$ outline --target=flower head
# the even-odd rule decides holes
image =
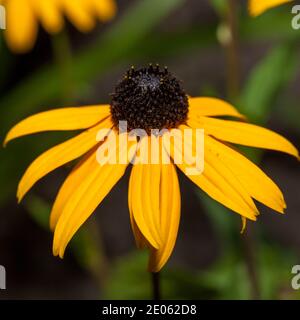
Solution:
[[[188,99],[179,81],[165,68],[163,70],[158,66],[151,66],[136,71],[133,66],[126,74],[116,87],[115,93],[112,95],[111,108],[111,114],[113,122],[117,127],[119,120],[126,120],[128,124],[128,129],[131,130],[137,128],[145,129],[149,134],[152,129],[176,128],[180,124],[186,123],[188,111]]]
[[[267,10],[274,7],[278,6],[285,3],[291,2],[293,0],[249,0],[249,10],[251,15],[253,16],[257,16],[263,13]]]
[[[94,28],[96,19],[97,18],[104,22],[114,17],[116,10],[115,0],[28,0],[0,0],[0,4],[5,6],[7,14],[7,27],[5,32],[5,36],[9,47],[15,52],[26,52],[32,48],[36,39],[39,21],[46,31],[51,34],[59,33],[64,26],[64,21],[63,16],[66,15],[76,28],[82,32],[87,32]]]
[[[12,128],[7,135],[5,142],[26,135],[43,131],[87,129],[75,137],[46,151],[31,164],[20,181],[17,194],[19,202],[36,182],[53,170],[77,158],[81,158],[63,184],[57,196],[51,213],[50,222],[51,228],[54,232],[53,254],[63,257],[67,245],[76,232],[89,217],[123,175],[127,167],[132,163],[128,194],[130,221],[138,248],[148,248],[150,252],[149,270],[156,272],[164,266],[171,254],[175,244],[180,220],[180,192],[176,166],[194,183],[212,198],[240,215],[244,222],[248,219],[255,221],[259,213],[254,202],[256,200],[282,214],[286,206],[282,193],[276,184],[259,168],[239,152],[234,149],[231,144],[235,144],[281,151],[299,158],[298,151],[288,140],[270,130],[244,122],[245,118],[231,105],[219,99],[203,97],[193,98],[186,96],[179,81],[166,69],[150,66],[138,70],[130,69],[117,86],[110,105],[58,109],[34,115],[22,121]],[[223,120],[223,116],[234,118],[236,120]],[[126,122],[125,128],[117,125]]]

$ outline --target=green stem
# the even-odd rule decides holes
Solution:
[[[63,29],[61,32],[53,36],[52,37],[52,44],[55,61],[58,71],[57,81],[61,81],[61,94],[62,102],[67,104],[72,102],[74,99],[74,87],[72,69],[72,51],[70,43],[67,32]]]
[[[161,300],[160,280],[160,273],[158,272],[154,273],[151,273],[152,279],[153,298],[153,300]]]
[[[256,243],[252,229],[248,225],[248,229],[245,231],[246,233],[242,235],[242,239],[243,253],[245,261],[250,284],[251,286],[251,295],[252,299],[257,300],[261,298],[259,282],[258,278],[257,263],[256,259],[255,258],[256,247]]]

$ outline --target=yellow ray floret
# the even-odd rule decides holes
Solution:
[[[123,175],[128,164],[110,164],[108,159],[106,164],[101,165],[97,162],[96,155],[92,153],[91,156],[91,160],[87,159],[86,162],[77,170],[85,170],[85,165],[89,166],[89,174],[85,176],[75,191],[71,195],[65,204],[56,226],[54,235],[53,248],[54,255],[58,255],[62,258],[64,256],[65,248],[76,232],[92,213]],[[121,146],[119,150],[119,142],[115,145],[117,153],[118,151],[127,153],[127,150],[125,146]],[[137,143],[132,141],[128,147],[130,148]]]
[[[198,97],[194,98],[189,98],[189,117],[196,117],[207,116],[229,116],[244,119],[245,117],[236,110],[233,106],[226,102],[222,100],[214,98],[208,97]]]
[[[174,248],[176,242],[180,220],[180,204],[181,206],[180,192],[177,174],[174,164],[161,164],[160,169],[161,170],[160,187],[158,191],[160,199],[160,227],[162,238],[162,246],[157,250],[151,248],[148,270],[151,272],[158,272],[167,262]]]
[[[59,5],[59,1],[57,0],[45,0],[41,1],[35,0],[36,1],[32,4],[31,4],[33,12],[34,12],[36,17],[39,18],[40,21],[42,25],[48,33],[56,33],[60,31],[63,27],[64,25],[64,21]],[[12,13],[13,15],[13,10]]]
[[[116,4],[114,0],[2,0],[1,4],[5,6],[7,14],[7,28],[5,31],[5,37],[9,46],[14,52],[21,53],[26,52],[32,48],[36,40],[39,22],[48,33],[53,34],[60,32],[64,26],[64,15],[80,32],[87,32],[94,28],[96,24],[96,18],[105,22],[113,18],[116,13]]]
[[[9,47],[16,52],[25,52],[31,49],[35,41],[36,41],[38,26],[34,12],[30,2],[26,0],[10,0],[3,3],[6,9],[6,24],[5,37]]]
[[[136,244],[136,246],[140,249],[142,249],[150,246],[149,242],[146,240],[142,233],[139,229],[137,224],[134,218],[133,211],[133,203],[135,195],[133,192],[133,188],[135,181],[135,175],[131,171],[128,189],[128,204],[130,219],[131,226],[134,236]]]
[[[253,16],[257,16],[261,14],[267,10],[274,7],[278,6],[285,3],[291,2],[293,0],[249,0],[249,10],[251,15]]]
[[[161,244],[161,237],[159,225],[159,202],[158,194],[160,169],[159,165],[151,164],[136,163],[132,168],[131,177],[131,187],[133,196],[131,200],[131,207],[134,220],[147,241],[155,248],[158,249]],[[142,150],[144,143],[147,148],[150,146],[149,140],[149,136],[143,138],[139,145]]]
[[[284,152],[298,158],[299,156],[298,150],[286,139],[280,135],[268,129],[258,126],[241,122],[217,119],[205,117],[190,119],[189,118],[188,123],[192,128],[204,128],[205,133],[224,141],[247,146],[268,149]]]
[[[84,132],[79,135],[60,144],[50,149],[38,157],[29,167],[21,179],[18,187],[17,196],[20,202],[24,196],[36,182],[49,173],[59,167],[71,161],[76,159],[86,153],[98,143],[95,138],[99,130],[104,129],[107,130],[102,132],[103,138],[112,126],[110,119],[108,119],[103,121],[98,125]]]
[[[70,197],[75,191],[78,187],[83,179],[89,174],[92,169],[92,165],[94,164],[95,152],[95,147],[88,153],[83,157],[73,169],[64,182],[59,191],[57,195],[51,211],[50,218],[50,230],[54,231],[58,220],[62,213],[64,207],[66,203]]]
[[[211,137],[207,136],[205,138],[205,150],[208,150],[213,153],[218,157],[218,161],[223,163],[232,169],[236,177],[242,184],[250,196],[276,211],[282,213],[286,206],[282,193],[276,184],[260,169],[253,163],[241,154],[228,146],[218,141]]]
[[[40,132],[51,131],[63,131],[85,129],[90,127],[96,124],[110,115],[108,104],[103,106],[95,106],[71,108],[63,108],[42,112],[27,118],[20,122],[11,129],[6,136],[4,143],[5,146],[10,141],[19,137]]]
[[[254,204],[249,195],[246,194],[242,186],[231,171],[222,164],[211,154],[207,154],[205,149],[205,155],[206,155],[203,173],[198,175],[188,175],[186,176],[211,197],[230,209],[252,220],[256,220],[256,216],[258,212]],[[182,163],[175,163],[181,171],[186,174],[188,165],[186,163],[192,163],[192,160],[186,158],[186,161]],[[171,156],[174,160],[174,155],[172,151],[173,150],[183,154],[183,150],[179,149],[180,146],[173,144],[171,150]],[[189,147],[191,148],[195,148],[194,144]],[[191,154],[195,154],[195,150],[193,150]],[[182,126],[183,130],[186,127]]]
[[[141,180],[145,182],[144,191],[138,193],[134,193],[131,185],[129,192],[129,205],[132,217],[131,218],[132,228],[139,248],[148,247],[150,250],[150,256],[148,268],[150,272],[158,272],[165,264],[169,258],[174,248],[178,232],[180,217],[180,192],[176,169],[173,163],[167,164],[138,164],[133,167],[130,179],[130,184],[134,184],[138,178],[137,171],[144,167],[145,171],[140,171],[141,175]],[[155,234],[158,230],[159,236],[159,245],[153,245],[153,232],[149,226],[155,224]],[[143,208],[143,212],[133,204],[136,203],[144,204]],[[143,215],[142,219],[143,223],[136,223],[136,219],[141,220],[140,215]],[[155,219],[155,222],[148,222]],[[158,144],[162,145],[161,140]]]

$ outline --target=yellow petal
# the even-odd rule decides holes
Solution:
[[[255,199],[269,207],[279,212],[283,213],[284,208],[286,207],[282,193],[276,184],[260,169],[253,163],[241,154],[220,142],[211,137],[207,136],[205,140],[206,145],[205,150],[209,149],[213,153],[220,159],[218,160],[231,168],[237,178],[243,185],[249,194]]]
[[[33,10],[31,3],[26,0],[11,0],[6,2],[7,22],[7,27],[5,31],[5,35],[7,43],[11,50],[17,53],[23,53],[29,51],[33,46],[35,42],[37,34],[38,25]]]
[[[70,197],[76,190],[80,184],[81,181],[90,173],[93,168],[92,166],[95,160],[95,148],[85,156],[79,162],[73,169],[64,182],[59,191],[54,203],[50,216],[50,230],[54,231],[58,220],[61,214],[66,203]]]
[[[64,23],[64,20],[61,11],[60,4],[59,0],[32,0],[34,11],[35,9],[36,16],[38,16],[43,26],[47,31],[49,33],[56,33],[60,31],[63,27]]]
[[[143,206],[144,212],[144,216],[147,216],[149,218],[144,219],[152,222],[154,233],[156,233],[156,237],[161,244],[160,223],[159,198],[160,176],[160,166],[157,164],[144,164],[140,165],[142,170],[142,179],[141,186],[143,186],[143,189],[141,193],[141,202]],[[133,211],[133,212],[135,216],[135,211]]]
[[[105,105],[106,106],[96,106],[82,107],[68,108],[56,109],[49,111],[38,113],[23,120],[13,127],[8,133],[5,139],[4,146],[10,141],[16,138],[30,134],[46,131],[69,130],[86,129],[96,124],[110,115],[109,106]]]
[[[108,21],[112,19],[116,14],[117,8],[116,4],[114,0],[100,0],[102,1],[95,0],[91,0],[91,2],[93,6],[93,8],[96,12],[99,18],[103,21]]]
[[[128,204],[130,216],[130,221],[136,244],[136,246],[140,249],[142,249],[149,246],[149,244],[140,231],[134,218],[133,211],[132,206],[133,208],[133,200],[135,195],[133,192],[133,186],[135,179],[135,173],[131,172],[129,181],[128,196]]]
[[[269,9],[285,3],[291,2],[293,0],[249,0],[249,10],[251,15],[253,16],[257,16]]]
[[[252,215],[257,215],[258,211],[250,195],[240,181],[236,177],[235,173],[230,166],[228,166],[220,160],[217,154],[215,154],[206,148],[205,151],[205,166],[207,164],[213,168],[211,176],[207,177],[211,178],[213,174],[215,178],[221,175],[222,179],[219,179],[219,185],[222,185],[221,188],[231,190],[231,199],[241,206],[239,207],[244,208],[244,212],[248,212]],[[222,184],[225,182],[224,186]]]
[[[214,98],[208,97],[198,97],[196,98],[189,98],[189,116],[190,118],[202,116],[230,116],[240,118],[246,118],[236,110],[233,106],[226,102],[222,100]]]
[[[58,255],[62,258],[64,254],[65,248],[76,232],[89,217],[123,175],[128,164],[110,164],[108,159],[107,163],[100,165],[97,161],[95,153],[90,156],[95,159],[91,162],[85,162],[79,170],[87,170],[83,167],[88,164],[89,168],[88,171],[90,171],[82,180],[75,191],[71,195],[65,205],[56,226],[54,235],[53,250],[54,255]],[[127,152],[127,147],[122,145],[119,150],[119,145],[118,142],[114,147],[116,152]],[[130,142],[128,147],[132,147],[136,142]]]
[[[176,169],[173,163],[169,164],[161,164],[161,171],[160,194],[161,236],[162,234],[162,246],[158,250],[152,249],[149,262],[149,272],[159,272],[168,260],[174,248],[178,232],[180,217],[180,192]]]
[[[150,245],[157,249],[160,247],[161,241],[159,222],[159,208],[158,204],[159,194],[159,175],[160,169],[159,165],[145,164],[139,163],[133,165],[131,176],[131,190],[132,194],[130,207],[132,211],[134,220],[143,235]],[[149,137],[147,136],[142,139],[141,144],[148,143],[147,147],[150,146]]]
[[[240,183],[235,178],[233,173],[221,163],[219,163],[217,158],[213,156],[213,154],[209,153],[205,149],[205,157],[204,170],[202,173],[186,176],[211,197],[225,206],[243,216],[252,220],[256,220],[257,211],[254,204],[251,201],[250,197],[248,197]],[[183,173],[186,174],[188,165],[186,163],[192,163],[192,160],[188,159],[186,154],[186,161],[181,164],[175,163]],[[172,146],[171,151],[172,158],[174,159],[173,151],[184,153],[180,145],[176,145],[171,142]],[[189,145],[188,141],[184,141],[187,147]],[[189,147],[194,149],[195,143]],[[193,154],[195,154],[195,150],[192,150]],[[185,127],[182,125],[181,129]]]
[[[17,195],[19,201],[21,201],[24,196],[36,182],[50,172],[63,165],[79,157],[88,151],[97,144],[96,137],[99,130],[103,129],[107,129],[106,134],[112,126],[110,119],[108,118],[95,127],[88,130],[73,138],[50,149],[38,157],[29,167],[23,176],[19,184]],[[103,136],[105,136],[105,132],[103,130]]]
[[[246,211],[250,211],[255,215],[259,213],[253,201],[248,192],[244,187],[240,181],[236,177],[236,175],[232,168],[230,164],[228,165],[222,161],[220,161],[219,154],[210,148],[209,141],[210,136],[204,136],[204,163],[205,165],[209,164],[212,168],[222,176],[226,182],[228,182],[231,187],[234,191],[232,193],[232,197],[240,206],[245,208]],[[193,130],[194,134],[194,140],[193,145],[190,145],[190,147],[193,151],[193,154],[195,154],[195,147],[197,142],[195,138],[195,130]],[[186,129],[190,130],[192,129],[184,125],[179,127],[182,130]],[[223,180],[221,178],[220,183],[221,184]]]
[[[132,191],[133,187],[134,177],[135,177],[133,173],[131,172],[129,184],[128,195],[128,201],[130,217],[130,221],[135,240],[136,244],[136,246],[140,249],[144,249],[142,248],[148,247],[149,244],[142,234],[138,227],[136,222],[134,218],[132,207],[133,199],[134,195]]]
[[[180,218],[180,193],[178,180],[176,170],[173,163],[163,165],[161,160],[167,157],[166,151],[162,148],[163,156],[159,151],[159,154],[154,156],[155,161],[159,157],[159,164],[135,164],[132,171],[130,179],[129,196],[129,206],[131,223],[137,244],[139,248],[149,247],[150,251],[150,256],[148,268],[150,272],[158,272],[165,264],[169,258],[174,248],[177,236]],[[159,248],[155,248],[148,240],[155,237],[156,230],[152,229],[158,229],[159,241]],[[140,169],[145,170],[141,172],[141,181],[136,185]],[[151,144],[151,147],[158,145],[162,146],[161,137],[157,143]],[[139,193],[139,184],[143,187],[142,193]],[[153,150],[147,154],[149,161]],[[150,138],[145,138],[150,146]],[[135,220],[141,219],[139,225]],[[151,138],[157,139],[155,136]],[[134,203],[138,201],[138,204]]]
[[[130,217],[130,221],[131,225],[135,240],[136,245],[138,249],[143,249],[151,246],[148,242],[144,237],[140,230],[139,229],[135,221],[131,210]]]
[[[253,147],[268,149],[284,152],[299,158],[298,150],[286,139],[280,135],[268,129],[251,124],[234,121],[216,119],[205,117],[200,117],[202,118],[188,120],[188,125],[194,128],[201,128],[205,130],[205,134],[211,135],[221,140],[237,144]]]
[[[242,235],[245,231],[247,223],[247,219],[246,218],[242,216],[241,218],[242,222],[242,227],[240,232]]]
[[[93,29],[95,25],[95,20],[92,14],[89,9],[89,1],[85,0],[61,0],[62,4],[67,16],[77,29],[82,32],[87,32]]]

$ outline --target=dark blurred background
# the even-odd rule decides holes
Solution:
[[[182,80],[187,91],[191,96],[208,95],[230,100],[253,122],[266,126],[286,136],[299,148],[300,144],[300,75],[299,54],[300,32],[292,29],[290,6],[276,8],[255,19],[248,16],[246,1],[237,1],[238,87],[234,98],[230,91],[229,47],[227,41],[228,26],[227,1],[169,0],[164,2],[156,0],[117,0],[118,12],[114,20],[106,24],[99,23],[97,28],[89,34],[82,34],[69,24],[65,30],[72,48],[68,92],[66,92],[53,39],[41,29],[34,49],[29,54],[15,55],[7,49],[0,30],[0,101],[1,141],[11,126],[28,115],[55,107],[108,103],[115,84],[130,65],[141,66],[150,62],[164,64]],[[64,261],[52,256],[52,235],[48,227],[48,219],[51,206],[61,184],[73,165],[68,165],[47,176],[34,187],[22,204],[18,205],[15,196],[18,181],[29,163],[44,150],[72,135],[64,133],[46,133],[23,138],[13,142],[5,149],[1,149],[0,207],[1,212],[0,233],[0,264],[7,268],[7,290],[0,290],[0,299],[44,299],[151,298],[150,278],[146,271],[148,253],[137,251],[130,226],[127,202],[128,174],[117,185],[74,239],[68,249]],[[162,294],[164,298],[202,299],[298,299],[299,293],[290,286],[292,265],[300,264],[300,194],[299,190],[300,172],[297,161],[279,153],[247,151],[247,155],[259,164],[284,192],[288,207],[286,215],[280,215],[259,205],[262,214],[256,223],[249,223],[245,235],[240,234],[241,225],[239,217],[209,199],[180,174],[182,198],[182,217],[177,244],[169,262],[162,272]]]

